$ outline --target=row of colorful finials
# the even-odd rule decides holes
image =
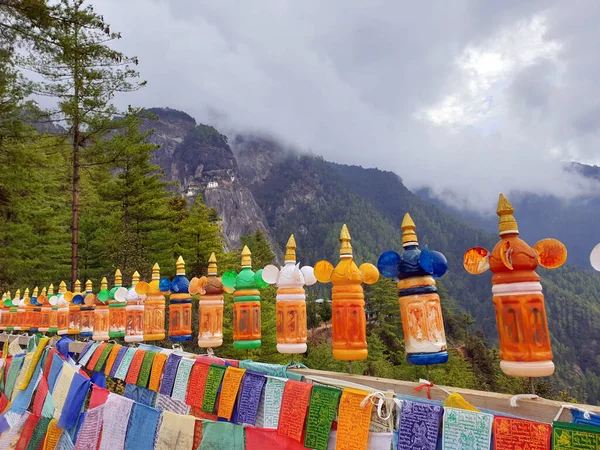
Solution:
[[[276,306],[277,351],[292,354],[306,352],[307,331],[305,285],[332,282],[332,333],[333,357],[339,360],[365,360],[367,355],[365,303],[362,284],[374,284],[380,275],[397,279],[400,310],[408,362],[415,365],[441,364],[449,360],[441,308],[435,280],[447,271],[447,261],[443,254],[419,246],[413,219],[406,213],[401,227],[404,252],[400,255],[393,251],[383,252],[378,261],[378,268],[368,263],[357,266],[353,260],[351,240],[347,227],[343,226],[340,237],[340,262],[334,267],[329,261],[319,261],[314,268],[296,263],[296,244],[292,234],[287,244],[284,265],[280,268],[270,265],[254,273],[249,248],[243,248],[240,273],[229,271],[218,277],[214,253],[210,256],[207,276],[190,280],[186,278],[183,258],[179,257],[173,281],[160,277],[159,266],[154,264],[151,283],[140,281],[138,272],[134,273],[131,289],[123,288],[120,270],[115,273],[115,286],[109,290],[105,277],[98,293],[92,293],[92,283],[88,280],[85,293],[77,281],[71,294],[61,282],[58,294],[53,293],[52,286],[38,295],[36,287],[31,298],[26,291],[23,299],[6,297],[0,313],[0,330],[54,332],[101,340],[123,337],[126,342],[161,340],[165,338],[165,295],[169,295],[169,338],[175,342],[192,339],[192,294],[199,294],[199,321],[198,344],[202,349],[222,346],[223,292],[233,292],[233,346],[238,349],[255,349],[261,346],[260,289],[272,284],[277,285]],[[550,376],[554,370],[542,288],[535,270],[539,264],[548,268],[557,268],[566,261],[566,247],[555,239],[544,239],[532,247],[520,239],[513,208],[501,194],[498,206],[500,240],[491,253],[478,246],[465,253],[464,266],[471,274],[480,274],[489,269],[494,273],[492,290],[499,336],[501,367],[507,375],[532,377]]]

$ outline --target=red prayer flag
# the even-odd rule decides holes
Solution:
[[[41,416],[33,414],[30,414],[27,418],[22,430],[20,434],[20,437],[14,450],[26,450],[31,439],[35,428]]]
[[[96,349],[94,353],[88,362],[87,367],[88,370],[93,371],[104,349],[108,344],[107,342],[102,342]]]
[[[41,416],[43,406],[46,399],[48,395],[49,389],[48,383],[46,377],[42,377],[38,385],[34,399],[32,411],[33,411],[33,414]]]
[[[143,350],[136,350],[128,370],[125,380],[126,383],[132,384],[136,384],[138,379],[140,370],[143,362],[144,357],[146,352]]]
[[[493,423],[494,441],[494,446],[495,450],[518,450],[526,448],[530,450],[550,450],[552,425],[520,419],[496,416]]]
[[[288,437],[279,435],[276,429],[267,429],[251,427],[246,427],[246,450],[304,450],[305,448],[303,444],[304,440],[304,435],[302,434],[301,442],[297,442],[297,441]]]
[[[289,437],[299,442],[301,441],[312,388],[311,384],[292,380],[288,380],[285,384],[282,401],[277,431],[279,435]]]
[[[201,362],[196,362],[192,368],[189,381],[189,386],[194,388],[188,389],[186,403],[191,406],[201,408],[204,395],[204,391],[210,366]]]
[[[88,409],[92,409],[103,404],[107,401],[108,396],[111,392],[107,389],[103,388],[96,385],[92,385],[92,392],[90,398]]]

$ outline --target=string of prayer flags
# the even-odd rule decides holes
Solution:
[[[38,365],[33,375],[32,381],[29,382],[26,389],[17,391],[14,399],[11,405],[11,410],[19,414],[23,414],[28,407],[30,403],[33,396],[34,392],[38,385],[41,378],[41,367]]]
[[[93,371],[98,372],[102,371],[110,353],[111,353],[114,346],[115,345],[111,343],[109,344],[108,344],[103,348],[95,365],[93,368]]]
[[[145,354],[145,351],[141,350],[137,350],[134,354],[131,363],[124,381],[130,384],[136,384],[139,376],[139,373],[141,369]]]
[[[442,437],[444,450],[461,450],[465,448],[472,448],[486,450],[490,449],[493,415],[484,413],[476,412],[460,409],[446,407],[444,409]]]
[[[182,401],[174,399],[167,395],[157,393],[156,398],[155,407],[163,410],[172,412],[177,414],[186,415],[189,413],[190,407]]]
[[[27,443],[25,450],[37,450],[44,440],[48,431],[48,427],[52,419],[46,417],[42,417],[38,420],[30,439]]]
[[[109,377],[114,378],[126,354],[127,354],[128,348],[122,346],[118,351],[113,364],[108,374]]]
[[[86,366],[88,370],[92,371],[94,370],[97,363],[104,350],[109,344],[106,342],[102,342],[94,351],[89,360]]]
[[[288,380],[274,377],[268,377],[265,388],[264,401],[259,404],[259,411],[262,407],[263,413],[263,428],[277,429],[278,425],[284,389]]]
[[[12,400],[15,396],[19,389],[17,389],[23,381],[25,376],[31,364],[33,358],[33,354],[27,353],[24,357],[22,366],[15,380],[10,398]]]
[[[226,370],[226,367],[214,364],[211,363],[205,386],[204,397],[202,404],[202,411],[213,414],[215,408],[215,404],[221,382]]]
[[[244,426],[242,426],[226,422],[215,422],[204,420],[202,422],[202,440],[198,450],[212,450],[217,449],[240,450],[245,450]]]
[[[24,424],[18,440],[14,450],[26,450],[29,442],[31,441],[33,433],[38,422],[40,417],[33,414],[30,414]]]
[[[55,386],[52,392],[52,397],[55,405],[54,418],[59,419],[68,394],[68,392],[76,372],[69,364],[65,363],[59,376]]]
[[[210,365],[200,362],[196,362],[193,366],[191,371],[189,384],[195,388],[189,389],[187,393],[186,402],[190,406],[198,408],[202,407],[202,402],[204,395],[205,385],[209,371]]]
[[[119,352],[123,347],[122,346],[118,344],[114,344],[106,361],[105,368],[104,366],[104,371],[105,375],[109,375],[113,366],[116,361],[117,356]]]
[[[407,400],[403,400],[400,410],[400,419],[398,430],[398,439],[397,450],[410,450],[416,448],[423,450],[435,450],[439,432],[441,418],[443,411],[442,407],[435,405],[426,404]]]
[[[105,404],[107,400],[110,393],[109,389],[99,387],[95,385],[92,385],[92,390],[88,407],[90,410],[98,406]]]
[[[332,423],[335,418],[340,397],[342,390],[320,385],[314,385],[311,394],[309,405],[306,427],[306,434],[304,444],[305,447],[318,450],[326,450],[331,432]]]
[[[162,379],[159,391],[160,394],[171,396],[179,364],[182,357],[178,355],[172,354],[169,355],[164,367]]]
[[[99,442],[103,421],[105,404],[92,409],[87,410],[77,437],[77,441],[75,446],[75,450],[96,450]]]
[[[76,425],[78,419],[81,411],[84,404],[91,384],[90,380],[79,373],[75,373],[68,391],[61,415],[58,424],[63,429],[69,429]]]
[[[165,364],[167,360],[167,354],[163,353],[157,353],[153,361],[150,378],[148,385],[149,389],[158,392],[160,385]]]
[[[53,391],[57,380],[61,373],[63,369],[63,365],[64,361],[58,352],[53,354],[52,365],[51,363],[50,372],[48,375],[48,384],[51,393]]]
[[[218,417],[223,418],[229,421],[233,412],[233,410],[242,378],[244,376],[245,370],[229,366],[226,370],[222,380],[221,389],[218,412]]]
[[[165,410],[162,414],[162,420],[157,434],[155,450],[168,450],[179,449],[192,450],[194,439],[195,423],[196,419],[192,416],[183,416]],[[228,447],[219,447],[223,449]]]
[[[15,339],[9,344],[8,349],[8,353],[13,356],[24,353],[23,349],[21,348],[19,343],[19,339]]]
[[[34,371],[37,367],[43,353],[47,345],[50,340],[51,339],[47,337],[41,338],[35,351],[32,357],[31,363],[19,387],[20,390],[26,390],[32,378]]]
[[[125,448],[128,450],[141,450],[150,449],[154,447],[155,434],[161,417],[161,411],[157,409],[141,404],[135,403],[131,411],[129,425],[125,442]]]
[[[300,442],[298,442],[288,437],[279,435],[275,429],[266,429],[262,428],[248,427],[246,430],[246,450],[305,450],[305,446]]]
[[[197,420],[195,421],[194,432],[194,438],[192,450],[198,449],[201,443],[203,435],[202,436],[202,431],[203,427],[202,420]]]
[[[496,416],[493,423],[494,447],[495,450],[516,450],[520,449],[539,450],[550,450],[551,435],[552,429],[551,425],[520,419]]]
[[[138,376],[137,382],[137,386],[144,388],[148,387],[148,384],[150,377],[153,362],[155,357],[157,353],[153,351],[145,351],[144,357]]]
[[[131,384],[126,384],[124,392],[124,396],[138,403],[149,406],[153,406],[155,397],[157,395],[154,391]]]
[[[256,417],[263,388],[266,382],[266,378],[264,375],[250,371],[246,371],[245,375],[242,381],[237,407],[237,418],[236,423],[241,424],[254,426],[256,422]]]
[[[369,400],[362,406],[362,402],[369,393],[361,390],[349,388],[345,388],[341,396],[338,415],[336,439],[336,450],[351,450],[357,448],[366,448],[368,443],[369,429],[373,404]]]
[[[368,440],[367,447],[365,447],[365,450],[380,450],[384,449],[387,450],[391,448],[393,443],[394,433],[392,432],[371,432],[371,430],[368,434]],[[330,435],[329,443],[326,450],[335,450],[337,443],[337,431],[332,431]],[[417,450],[420,448],[418,446],[413,450]]]
[[[182,358],[179,364],[173,386],[173,389],[171,395],[172,398],[180,401],[185,402],[188,388],[188,383],[192,367],[194,366],[195,360],[190,358]]]
[[[281,405],[279,421],[277,429],[279,435],[289,437],[297,441],[301,441],[306,416],[312,387],[310,384],[297,381],[290,380],[285,383]]]
[[[471,411],[480,412],[480,410],[476,408],[468,402],[458,393],[453,392],[448,395],[444,401],[443,406],[448,407],[468,410]]]
[[[131,410],[133,406],[133,401],[124,397],[117,395],[111,393],[104,405],[104,414],[100,444],[99,450],[108,450],[123,449],[125,441]]]
[[[114,377],[124,381],[129,370],[129,368],[136,352],[136,349],[131,347],[126,349],[126,351],[116,372]]]
[[[557,422],[553,422],[552,429],[552,450],[588,450],[600,448],[600,427],[585,425]]]
[[[47,432],[44,443],[44,450],[52,450],[56,449],[62,433],[63,431],[58,425],[58,421],[55,419],[51,419],[48,425]]]

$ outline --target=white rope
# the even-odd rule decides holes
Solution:
[[[539,395],[531,394],[517,394],[510,398],[509,401],[511,407],[518,407],[518,401],[521,400],[535,400],[541,397],[537,396]]]
[[[385,421],[389,420],[393,412],[394,405],[399,407],[402,402],[397,398],[395,396],[394,392],[390,391],[384,392],[380,391],[376,391],[371,393],[364,397],[360,404],[361,408],[365,407],[369,401],[373,404],[377,406],[377,411],[378,417]],[[383,409],[384,405],[387,415],[383,416]]]
[[[589,420],[591,419],[591,412],[581,408],[576,407],[572,405],[562,405],[554,419],[554,421],[558,421],[564,410],[565,409],[571,410],[575,410],[579,411],[583,413],[584,419]]]

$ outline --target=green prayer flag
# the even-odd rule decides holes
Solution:
[[[218,392],[222,380],[227,367],[214,364],[211,364],[209,369],[204,392],[204,396],[202,404],[202,411],[213,414]]]
[[[339,400],[342,392],[340,389],[319,385],[314,385],[311,394],[306,425],[306,432],[304,444],[305,447],[318,450],[327,450],[331,429],[332,423],[335,418]]]

